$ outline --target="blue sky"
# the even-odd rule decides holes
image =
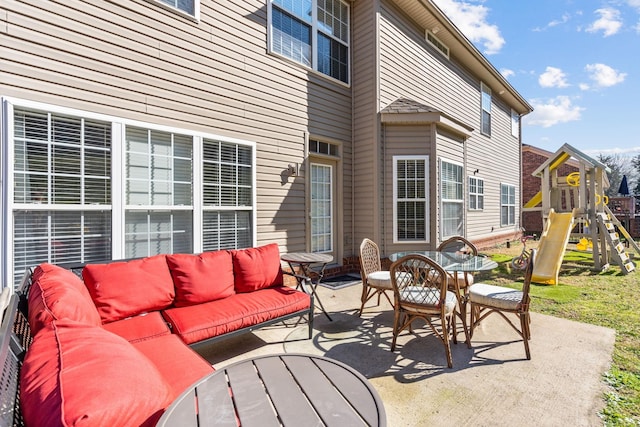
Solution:
[[[554,152],[566,142],[589,154],[613,154],[635,156],[640,153],[640,41],[640,0],[433,0],[475,45],[536,110],[523,119],[523,142]]]

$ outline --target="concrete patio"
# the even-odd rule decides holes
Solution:
[[[217,368],[257,355],[279,353],[308,353],[328,356],[348,364],[369,378],[384,402],[389,426],[444,426],[448,425],[501,426],[524,425],[549,426],[588,426],[603,425],[597,414],[604,407],[602,374],[609,368],[615,337],[614,330],[532,313],[531,361],[525,359],[523,345],[514,331],[497,315],[490,316],[475,333],[470,350],[463,342],[465,336],[459,334],[460,343],[452,345],[454,369],[447,369],[443,344],[428,330],[420,327],[414,328],[414,334],[402,333],[395,352],[390,351],[393,311],[389,304],[384,301],[379,308],[370,303],[361,318],[357,316],[361,286],[357,285],[338,290],[319,287],[320,297],[333,318],[332,323],[318,309],[315,316],[314,335],[311,340],[306,339],[306,327],[302,325],[275,326],[198,349]]]

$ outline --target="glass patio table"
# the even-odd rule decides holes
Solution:
[[[405,256],[416,254],[424,256],[436,262],[447,272],[456,278],[456,296],[460,310],[456,310],[456,316],[460,317],[463,325],[467,346],[471,349],[470,334],[466,317],[468,297],[468,291],[470,284],[467,273],[491,270],[498,267],[498,264],[490,258],[486,256],[455,252],[437,251],[408,251],[392,253],[388,258],[394,262]],[[463,289],[458,288],[457,279],[459,273],[463,274],[465,285]]]
[[[407,255],[414,254],[422,255],[438,263],[445,271],[452,272],[474,272],[491,270],[498,267],[498,264],[490,258],[485,256],[450,252],[434,251],[408,251],[392,253],[387,257],[394,262]]]

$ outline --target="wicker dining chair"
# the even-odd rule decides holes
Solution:
[[[390,270],[392,284],[394,292],[394,319],[393,336],[391,351],[395,351],[396,342],[399,334],[408,327],[411,331],[413,321],[420,318],[424,320],[434,333],[444,343],[448,368],[453,366],[449,336],[452,326],[452,321],[457,300],[455,294],[447,289],[447,273],[434,261],[419,254],[412,254],[401,258],[392,264]],[[438,319],[439,323],[433,323],[433,319]]]
[[[529,292],[530,288],[532,274],[534,267],[535,249],[531,249],[528,257],[522,290],[518,290],[510,288],[480,283],[473,284],[469,289],[469,300],[471,307],[471,329],[470,334],[473,338],[473,332],[480,322],[492,313],[498,313],[520,336],[523,340],[527,359],[531,358],[530,354],[529,341],[531,337],[530,328],[530,316],[529,312],[530,300]],[[519,328],[507,315],[511,313],[515,314],[519,319]]]
[[[437,251],[444,252],[468,254],[478,256],[478,251],[475,245],[465,238],[461,236],[454,236],[444,241],[437,247]],[[473,274],[460,272],[450,274],[451,280],[457,280],[460,288],[463,289],[467,287],[473,283]]]
[[[474,280],[474,275],[470,272],[465,272],[459,271],[457,272],[449,272],[449,278],[448,280],[449,290],[456,292],[456,296],[458,300],[458,310],[457,314],[462,322],[467,346],[471,349],[470,336],[467,321],[467,315],[468,293],[469,286],[473,284]],[[450,253],[463,254],[478,255],[478,251],[475,245],[467,239],[461,236],[454,236],[445,240],[437,247],[437,251]]]
[[[361,300],[361,305],[358,316],[361,316],[365,305],[369,300],[375,296],[378,298],[377,305],[380,305],[380,298],[383,294],[393,307],[393,303],[386,291],[392,291],[391,279],[389,271],[382,270],[381,263],[380,252],[376,243],[365,237],[360,246],[360,263],[362,283],[363,284]]]

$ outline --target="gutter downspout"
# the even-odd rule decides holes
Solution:
[[[520,196],[519,211],[519,224],[520,226],[518,232],[524,233],[523,212],[522,208],[523,204],[523,171],[522,148],[522,114],[518,114],[518,127],[519,153],[519,167],[520,187],[520,191],[519,198]]]

